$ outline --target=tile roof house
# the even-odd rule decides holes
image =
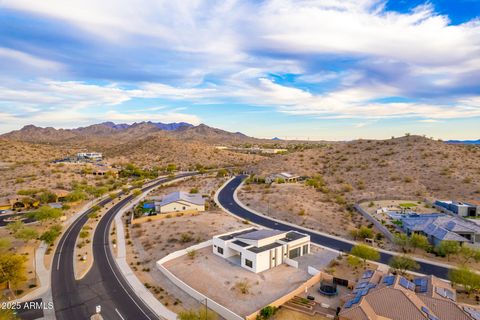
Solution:
[[[403,224],[402,227],[407,234],[416,233],[421,233],[426,235],[432,244],[437,245],[440,241],[447,240],[457,241],[463,243],[468,243],[476,245],[480,245],[480,226],[472,222],[470,222],[458,217],[447,215],[428,215],[408,215],[400,218]]]
[[[243,230],[219,235],[213,237],[213,252],[217,255],[236,263],[248,270],[258,273],[270,269],[283,263],[288,259],[292,259],[310,253],[310,236],[294,231],[285,231],[266,229],[259,229],[252,228]]]
[[[392,275],[377,271],[367,270],[355,287],[352,293],[342,298],[346,301],[338,317],[343,320],[350,319],[355,320],[372,319],[385,320],[389,319],[396,320],[431,320],[444,319],[467,320],[480,320],[475,315],[479,311],[456,303],[456,292],[448,283],[433,276],[416,277],[412,282],[399,275]]]
[[[201,195],[197,194],[192,194],[185,192],[181,191],[177,191],[169,194],[163,197],[161,201],[155,201],[155,208],[157,212],[164,213],[185,211],[189,211],[193,210],[198,211],[205,211],[205,199]]]
[[[265,180],[266,183],[270,183],[274,182],[278,179],[288,183],[293,182],[297,182],[300,178],[300,176],[299,175],[295,175],[291,173],[287,172],[282,172],[280,173],[272,174],[266,177]]]

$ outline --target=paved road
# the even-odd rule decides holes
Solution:
[[[11,214],[6,214],[0,215],[0,227],[6,226],[10,221],[7,220],[10,219],[17,217],[21,217],[23,218],[22,221],[26,224],[30,223],[35,222],[35,219],[26,217],[29,214],[25,213],[9,213]]]
[[[134,320],[151,319],[158,319],[156,315],[139,299],[119,271],[113,257],[108,239],[110,226],[117,213],[134,198],[130,195],[119,202],[106,212],[97,226],[93,239],[93,247],[94,263],[85,277],[77,282],[74,277],[73,260],[74,248],[77,237],[82,227],[88,219],[89,210],[72,224],[63,235],[57,247],[52,265],[52,292],[57,320],[82,320],[89,319],[91,315],[95,313],[96,306],[101,304],[101,313],[104,319]],[[141,189],[147,191],[170,179],[160,179],[154,184]],[[112,201],[108,198],[100,202],[101,207]],[[176,178],[193,175],[196,173],[189,173],[176,176]]]
[[[304,229],[293,227],[289,225],[280,223],[265,217],[257,215],[253,212],[246,209],[238,204],[234,198],[234,191],[238,188],[242,181],[247,176],[237,176],[226,185],[218,194],[218,200],[223,207],[240,218],[248,220],[256,224],[269,228],[288,231],[289,230],[295,230],[304,233],[309,234],[312,242],[327,247],[340,251],[348,252],[352,249],[352,244],[346,241],[312,232],[305,231]],[[417,271],[426,274],[432,274],[441,278],[447,279],[448,272],[448,268],[424,262],[419,261],[420,269]],[[392,255],[381,252],[380,255],[380,262],[387,264]]]

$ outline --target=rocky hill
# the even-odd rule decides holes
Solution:
[[[257,155],[233,153],[229,151],[216,149],[214,145],[223,144],[237,144],[261,141],[247,136],[241,133],[233,133],[219,129],[213,128],[203,124],[196,126],[186,123],[172,123],[168,124],[149,122],[143,122],[131,124],[116,124],[110,121],[85,127],[74,129],[65,129],[43,128],[30,125],[18,130],[0,136],[4,140],[11,144],[18,143],[25,143],[41,147],[48,146],[57,150],[94,151],[103,152],[110,162],[117,163],[134,162],[139,165],[146,166],[162,166],[169,163],[175,163],[182,167],[188,167],[199,164],[209,167],[239,165],[255,163],[265,158]],[[63,156],[70,155],[64,152]]]
[[[320,148],[305,150],[277,156],[252,167],[257,174],[264,175],[274,172],[287,171],[310,176],[321,175],[325,183],[327,194],[334,198],[340,194],[349,201],[378,197],[403,197],[410,196],[418,198],[426,197],[476,201],[480,200],[480,148],[473,146],[450,144],[417,136],[407,136],[399,138],[384,140],[359,140],[343,143],[327,144]]]

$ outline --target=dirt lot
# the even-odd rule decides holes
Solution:
[[[253,184],[244,186],[238,194],[240,200],[246,205],[269,216],[299,225],[345,238],[351,238],[350,231],[361,226],[370,224],[360,214],[354,213],[349,213],[344,207],[332,202],[325,201],[325,196],[320,192],[305,186],[301,183],[283,184],[274,184],[269,187],[265,184]]]
[[[193,189],[197,189],[198,193],[205,196],[213,197],[216,191],[229,177],[220,178],[216,177],[216,172],[211,174],[206,174],[200,177],[193,177],[187,180],[161,187],[158,188],[150,193],[149,196],[162,196],[175,191],[182,191],[189,192]]]
[[[165,267],[190,286],[241,316],[245,316],[250,314],[297,288],[310,277],[306,272],[286,265],[282,265],[258,274],[253,273],[241,267],[213,254],[211,246],[197,251],[194,260],[187,255],[165,263]],[[247,289],[242,292],[241,286]]]
[[[169,218],[138,224],[128,229],[127,244],[127,260],[141,282],[149,284],[150,289],[163,304],[177,312],[184,309],[198,308],[200,306],[198,302],[171,282],[156,268],[156,261],[170,253],[209,239],[214,235],[247,227],[242,222],[218,209],[211,210],[195,215],[180,215]]]

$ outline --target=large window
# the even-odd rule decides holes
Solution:
[[[217,250],[218,253],[223,255],[224,250],[222,249],[224,248],[218,247]]]
[[[253,262],[251,260],[245,259],[245,265],[251,268],[253,268]]]
[[[289,251],[289,258],[292,259],[296,258],[297,257],[301,256],[301,247],[299,247],[294,249],[293,249]]]
[[[303,255],[308,254],[308,244],[307,244],[303,246]]]

